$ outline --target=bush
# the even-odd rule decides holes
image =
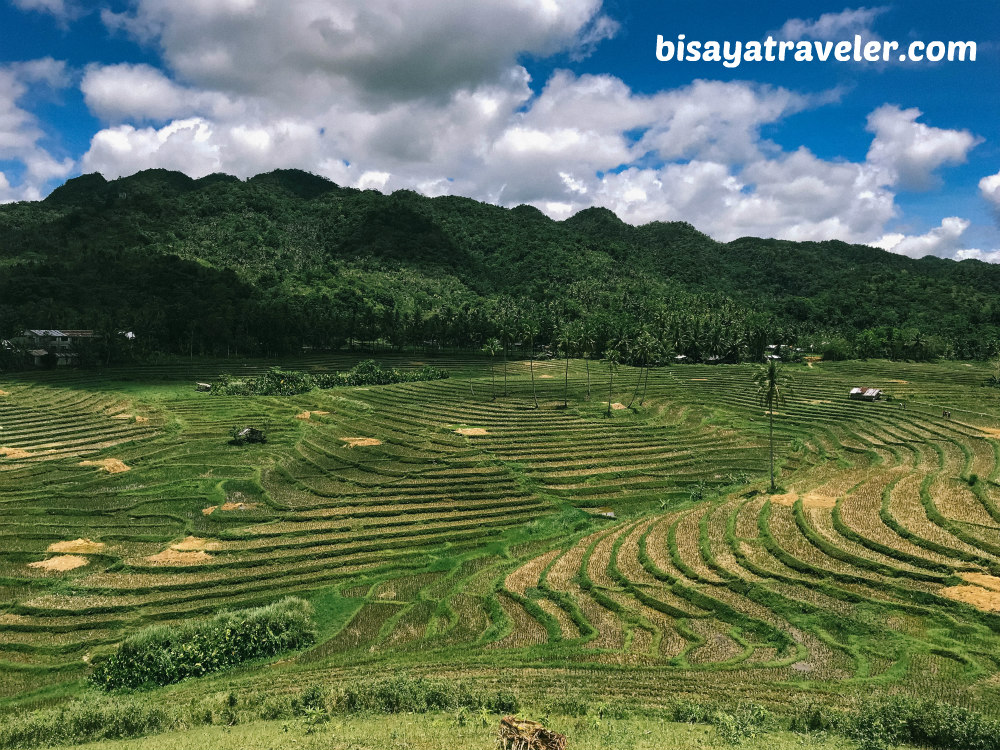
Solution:
[[[714,725],[721,739],[730,744],[736,745],[756,737],[761,733],[768,718],[768,712],[760,706],[753,704],[739,704],[733,712],[718,710],[712,715],[710,723]]]
[[[808,732],[826,732],[834,730],[838,725],[839,715],[830,708],[821,703],[810,701],[796,704],[789,726],[790,731],[803,733]]]
[[[311,606],[301,599],[288,598],[266,607],[220,614],[208,621],[178,627],[156,626],[142,630],[124,641],[117,651],[95,668],[90,680],[105,690],[129,689],[170,684],[192,676],[199,676],[255,659],[269,657],[312,644],[317,633],[311,619]]]
[[[316,387],[325,389],[336,387],[385,385],[401,383],[429,381],[448,378],[447,371],[428,366],[415,370],[400,370],[382,367],[373,360],[364,360],[348,371],[313,375],[299,371],[272,368],[261,376],[237,379],[228,374],[220,375],[212,385],[211,394],[250,396],[292,396],[307,392]]]
[[[1000,750],[1000,721],[971,710],[930,700],[921,700],[900,696],[865,699],[854,709],[848,723],[848,732],[859,744],[860,750],[887,750],[903,743],[941,750],[960,748],[964,750]]]
[[[383,368],[373,360],[364,360],[348,371],[317,375],[315,379],[318,387],[323,388],[354,386],[369,386],[428,381],[448,378],[447,371],[428,366],[424,366],[418,370],[409,370],[403,371],[392,368]]]
[[[456,710],[463,707],[476,710],[484,709],[496,713],[516,713],[521,707],[516,696],[511,691],[500,690],[494,693],[479,693],[470,691],[466,684],[401,676],[390,679],[377,680],[370,683],[358,682],[342,689],[333,702],[334,710],[345,713],[365,712],[394,714],[411,712],[420,713],[435,710]]]
[[[82,699],[71,702],[60,708],[43,710],[5,720],[0,726],[0,748],[26,748],[46,745],[79,743],[101,740],[129,738],[166,730],[171,722],[170,716],[161,705],[135,699],[112,699],[102,696],[91,695]]]
[[[212,384],[211,394],[251,396],[290,396],[308,392],[314,388],[315,384],[311,375],[297,371],[290,371],[277,368],[271,368],[264,374],[254,378],[234,379],[231,375],[223,374]]]

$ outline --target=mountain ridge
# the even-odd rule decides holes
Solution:
[[[560,319],[593,317],[606,344],[615,329],[644,324],[653,317],[739,320],[744,328],[763,325],[785,340],[840,337],[853,352],[862,333],[872,328],[885,343],[896,339],[895,329],[937,338],[939,351],[961,356],[985,357],[1000,335],[1000,268],[976,260],[912,259],[876,248],[837,241],[807,242],[753,238],[718,242],[684,221],[630,225],[606,208],[592,206],[558,222],[531,206],[502,207],[461,196],[426,197],[408,189],[387,194],[343,186],[303,170],[275,170],[245,180],[218,173],[195,179],[176,171],[153,169],[108,181],[98,173],[73,177],[43,200],[0,206],[0,337],[23,327],[145,327],[154,350],[179,351],[183,340],[201,339],[203,351],[217,351],[225,340],[242,339],[247,348],[271,351],[354,340],[436,340],[427,322],[460,309],[463,321],[444,337],[455,345],[478,346],[497,326],[485,323],[502,299],[512,299],[542,323],[543,337],[553,338]],[[329,329],[317,340],[303,332],[317,315]],[[153,326],[165,309],[180,322]],[[260,334],[263,318],[281,320],[268,334]],[[205,308],[190,295],[221,302]],[[218,319],[210,334],[201,319]]]

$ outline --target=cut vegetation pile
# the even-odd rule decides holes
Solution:
[[[60,555],[40,561],[29,563],[29,567],[54,572],[64,572],[76,569],[84,566],[88,564],[89,560],[85,557],[77,555]]]
[[[95,467],[99,467],[110,474],[116,474],[130,471],[130,467],[125,464],[122,460],[114,458],[94,460],[87,460],[80,462],[79,466]]]
[[[79,539],[53,543],[48,546],[47,551],[53,553],[88,554],[98,554],[104,551],[105,547],[104,543],[91,541],[90,539],[79,538]]]

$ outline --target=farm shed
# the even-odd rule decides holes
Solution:
[[[880,400],[883,395],[882,389],[870,388],[864,388],[857,387],[850,389],[849,398],[853,400],[859,400],[872,402]]]
[[[73,346],[82,340],[94,338],[96,334],[91,330],[65,329],[61,330],[51,329],[29,329],[22,332],[21,340],[33,347],[28,352],[35,366],[44,366],[48,363],[46,358],[51,356],[53,363],[57,366],[78,364],[78,355]]]

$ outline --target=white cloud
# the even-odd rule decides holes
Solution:
[[[140,120],[164,120],[187,117],[199,113],[222,113],[227,105],[227,100],[222,95],[188,89],[173,82],[159,70],[149,65],[116,64],[112,65],[91,65],[87,67],[80,85],[88,107],[95,115],[109,121]]]
[[[620,31],[620,24],[609,16],[599,15],[580,34],[574,48],[571,52],[570,58],[575,61],[583,60],[591,54],[601,42],[613,38]]]
[[[939,226],[922,235],[910,236],[897,233],[887,234],[872,244],[894,253],[905,255],[914,258],[921,258],[928,255],[943,257],[972,257],[963,254],[962,245],[962,236],[971,224],[968,220],[958,217],[948,217],[943,219]],[[977,250],[970,252],[981,253]]]
[[[925,190],[935,185],[937,181],[933,173],[941,166],[959,164],[965,161],[968,152],[983,140],[967,131],[950,130],[931,127],[916,121],[922,114],[918,108],[901,109],[897,106],[886,104],[877,109],[869,115],[867,129],[875,135],[867,156],[869,162],[886,170],[891,181],[906,189]]]
[[[105,23],[141,36],[158,38],[167,65],[184,81],[206,88],[294,101],[309,99],[322,103],[346,88],[378,101],[450,96],[456,89],[473,89],[502,75],[523,54],[545,55],[591,45],[613,33],[613,22],[597,17],[602,0],[478,0],[472,11],[467,0],[345,0],[337,3],[315,0],[276,3],[253,0],[139,0],[133,16],[105,13]]]
[[[69,5],[63,0],[12,0],[13,4],[18,8],[25,11],[29,11],[47,13],[62,21],[68,20],[74,17],[78,14],[78,10],[73,6]]]
[[[65,64],[49,58],[11,64],[0,68],[0,159],[18,162],[24,173],[15,186],[7,175],[0,172],[0,201],[40,199],[51,181],[66,178],[76,166],[71,158],[59,159],[51,155],[40,143],[46,137],[35,116],[21,106],[21,100],[35,87],[58,88],[66,83]]]
[[[790,40],[799,40],[805,38],[827,41],[838,41],[860,33],[866,39],[879,39],[871,30],[872,22],[889,9],[885,6],[880,7],[849,9],[836,13],[826,13],[815,19],[808,20],[797,18],[788,20],[775,35],[775,39]]]
[[[979,189],[983,197],[1000,213],[1000,171],[999,173],[987,176],[981,179],[978,184]]]
[[[897,252],[958,253],[963,231],[952,217],[923,237],[889,236],[887,228],[898,218],[896,191],[930,187],[939,168],[961,162],[979,139],[965,131],[940,129],[918,122],[920,111],[887,105],[872,112],[866,124],[874,137],[865,161],[823,160],[804,147],[788,151],[763,137],[761,131],[796,112],[838,101],[840,90],[807,94],[740,81],[705,81],[651,94],[637,93],[617,77],[557,71],[535,89],[517,57],[563,51],[580,55],[617,29],[602,13],[600,0],[480,0],[473,13],[465,0],[344,0],[293,0],[281,7],[261,0],[137,0],[133,14],[103,13],[107,26],[141,37],[162,49],[167,72],[143,65],[90,66],[81,85],[90,109],[110,124],[94,136],[82,168],[114,177],[149,167],[168,167],[196,176],[221,171],[244,177],[281,167],[297,167],[325,175],[337,183],[386,191],[409,187],[431,195],[459,194],[506,205],[531,203],[557,219],[589,206],[608,206],[627,221],[685,220],[723,241],[746,235],[888,244]],[[820,36],[870,24],[883,8],[831,14],[789,30],[793,34]]]
[[[978,249],[961,249],[956,252],[955,257],[959,260],[974,259],[989,263],[1000,263],[1000,250],[986,251]]]

